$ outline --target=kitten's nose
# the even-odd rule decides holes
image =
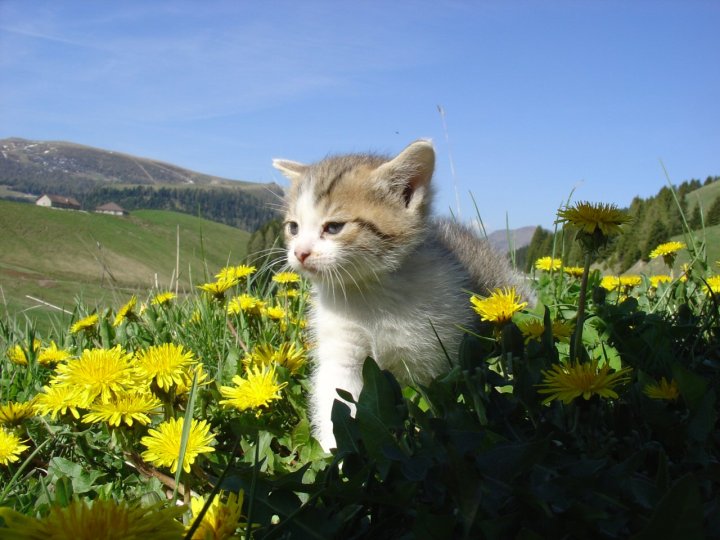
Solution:
[[[295,257],[299,260],[302,265],[307,258],[308,258],[311,253],[312,252],[304,250],[298,249],[294,251]]]

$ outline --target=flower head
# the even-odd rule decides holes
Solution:
[[[245,528],[246,524],[241,522],[244,493],[241,489],[238,494],[232,492],[228,494],[227,500],[223,502],[224,492],[220,491],[211,502],[200,524],[193,535],[191,540],[227,540],[236,538],[235,533],[238,527]],[[206,499],[202,497],[193,497],[190,503],[193,516],[198,516],[206,503]]]
[[[151,301],[151,305],[163,306],[168,305],[172,300],[176,298],[176,294],[171,292],[162,292],[155,295]]]
[[[272,278],[272,280],[277,283],[282,284],[298,283],[300,280],[299,274],[292,272],[281,272],[276,274]]]
[[[0,465],[6,466],[13,462],[18,461],[21,453],[29,448],[27,445],[23,444],[21,440],[15,434],[0,427]]]
[[[601,279],[600,286],[609,291],[614,291],[619,289],[621,285],[620,278],[617,276],[605,276]]]
[[[573,206],[567,207],[558,211],[556,223],[566,223],[578,229],[578,239],[587,251],[594,251],[605,245],[610,237],[621,233],[623,225],[631,220],[626,213],[618,209],[615,205],[600,203],[578,202]]]
[[[669,383],[666,378],[662,377],[660,383],[652,383],[645,386],[643,392],[649,397],[654,399],[671,400],[669,401],[677,400],[679,396],[679,391],[677,383],[673,378]]]
[[[3,529],[3,537],[9,540],[37,540],[45,538],[56,540],[143,540],[147,539],[160,540],[176,540],[182,537],[183,527],[177,518],[185,511],[183,507],[163,507],[163,503],[147,506],[120,501],[99,499],[89,501],[82,499],[74,499],[66,507],[52,506],[48,514],[43,517],[28,516],[6,507],[0,507],[0,516],[5,522],[7,528]]]
[[[0,404],[0,425],[13,426],[18,425],[27,419],[35,416],[34,399],[24,402],[17,402],[11,401],[6,403]]]
[[[134,317],[133,311],[137,303],[137,297],[133,295],[128,302],[119,309],[115,317],[113,324],[114,327],[120,326],[124,320]]]
[[[607,363],[598,368],[598,360],[589,362],[565,365],[557,364],[553,365],[551,369],[543,371],[544,382],[538,386],[542,388],[537,391],[542,394],[549,394],[542,403],[547,403],[554,400],[560,400],[568,404],[581,395],[586,401],[594,394],[607,398],[617,398],[618,396],[614,389],[617,385],[629,381],[630,368],[624,368],[609,374],[610,367]]]
[[[220,281],[235,281],[236,283],[242,279],[254,273],[256,270],[256,266],[240,265],[238,266],[230,266],[222,268],[215,277]]]
[[[657,288],[660,284],[664,283],[668,283],[672,281],[672,276],[668,275],[654,275],[649,277],[651,288]]]
[[[182,345],[177,345],[168,343],[149,347],[137,354],[137,366],[140,374],[150,380],[154,380],[161,389],[168,390],[174,384],[180,384],[185,376],[187,369],[193,366],[196,362],[192,351],[184,349]]]
[[[469,299],[473,305],[473,309],[478,313],[483,321],[489,321],[498,324],[503,324],[509,321],[515,313],[527,306],[527,302],[522,302],[520,297],[515,288],[507,288],[503,289],[495,289],[488,298],[481,298],[474,295]]]
[[[166,421],[157,426],[157,429],[150,429],[147,436],[142,437],[141,442],[148,449],[142,453],[142,458],[146,461],[156,465],[170,468],[171,473],[175,473],[178,467],[180,450],[184,419],[180,418]],[[185,472],[190,472],[190,466],[195,460],[198,455],[214,451],[214,448],[210,446],[215,440],[213,435],[209,433],[209,426],[206,420],[199,421],[192,418],[189,436],[185,453],[182,463],[182,467]]]
[[[546,271],[554,271],[559,270],[562,266],[562,260],[547,256],[539,258],[535,261],[534,265],[536,269]]]
[[[63,349],[59,349],[54,341],[51,341],[49,346],[40,350],[37,360],[39,364],[46,365],[51,365],[68,360],[71,357],[71,353],[67,350]]]
[[[43,391],[36,396],[34,406],[35,410],[38,415],[49,415],[54,421],[58,414],[66,415],[68,412],[76,419],[81,418],[77,408],[85,406],[79,402],[79,389],[75,387],[67,385],[59,385],[58,384],[43,387]]]
[[[658,257],[662,257],[664,262],[667,266],[672,267],[678,251],[687,247],[685,243],[676,241],[672,241],[658,245],[649,255],[649,259],[653,259]]]
[[[97,313],[95,313],[78,320],[70,328],[70,332],[74,334],[83,331],[92,331],[99,320],[99,317]]]
[[[260,315],[265,304],[259,298],[246,294],[242,294],[235,297],[228,302],[227,309],[227,314],[239,314],[243,312],[254,315]]]
[[[252,366],[247,370],[246,379],[236,375],[232,380],[235,386],[222,386],[219,391],[227,399],[221,400],[220,404],[236,408],[241,411],[249,409],[256,409],[259,416],[262,407],[267,407],[272,401],[281,399],[280,390],[285,387],[288,383],[277,384],[274,365],[268,368]]]
[[[540,340],[545,332],[545,325],[541,319],[533,318],[520,322],[518,326],[525,338],[525,344],[532,340]],[[573,324],[567,321],[555,320],[552,324],[551,330],[553,339],[564,342],[569,342],[571,336],[573,331]]]
[[[118,345],[111,349],[85,349],[79,359],[72,359],[56,367],[57,374],[52,384],[69,386],[77,390],[77,406],[86,408],[97,398],[104,402],[109,401],[113,396],[134,386],[137,382],[137,375],[131,365],[132,354],[126,352]]]
[[[17,365],[24,366],[28,366],[28,361],[27,356],[24,350],[21,345],[17,344],[10,348],[6,351],[6,355],[11,362]]]
[[[223,278],[213,282],[196,286],[205,292],[218,299],[222,299],[225,292],[235,286],[240,280]]]
[[[582,276],[584,272],[584,268],[580,266],[567,266],[563,268],[564,273],[565,273],[573,277],[580,277]]]
[[[263,367],[269,367],[275,364],[283,366],[287,368],[294,373],[304,365],[306,359],[304,349],[293,342],[285,342],[277,348],[268,343],[263,343],[256,345],[243,361],[247,366],[252,365]]]
[[[717,295],[720,294],[720,275],[716,275],[714,276],[708,277],[706,281],[708,289],[708,294],[712,293]]]
[[[159,399],[149,392],[132,391],[113,396],[113,398],[106,402],[93,403],[89,408],[90,412],[83,416],[82,421],[86,423],[96,423],[105,422],[112,426],[119,426],[124,423],[131,427],[135,421],[145,426],[151,422],[149,415],[163,405]]]

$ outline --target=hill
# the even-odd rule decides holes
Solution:
[[[707,253],[710,262],[720,255],[716,249],[718,237],[717,229],[720,224],[720,177],[710,175],[703,184],[695,179],[683,182],[678,186],[663,186],[657,194],[646,199],[635,197],[629,208],[625,209],[630,220],[623,233],[614,239],[596,258],[594,262],[612,272],[620,273],[631,272],[646,268],[652,271],[654,266],[648,265],[650,252],[660,244],[675,239],[683,240],[684,229],[683,216],[696,237],[706,236]],[[552,254],[553,244],[560,246],[560,238],[555,238],[551,232],[538,227],[524,255],[525,268],[529,269],[537,258]],[[566,264],[579,265],[582,259],[581,249],[577,243],[565,241],[562,257]],[[702,220],[700,213],[702,207]]]
[[[132,291],[140,291],[143,298],[150,288],[167,289],[174,286],[174,275],[179,272],[179,290],[189,290],[192,283],[212,277],[219,268],[228,264],[238,264],[245,256],[249,233],[221,224],[174,212],[142,210],[125,217],[51,209],[23,203],[0,200],[0,299],[3,309],[13,316],[23,313],[44,318],[49,310],[62,314],[61,308],[71,310],[76,296],[81,298],[89,305],[117,305],[127,299]],[[51,304],[61,309],[49,308],[39,301]],[[175,269],[179,254],[179,267]]]
[[[0,139],[0,184],[6,187],[0,191],[0,196],[19,198],[28,193],[37,196],[48,193],[75,197],[89,211],[98,205],[112,201],[130,210],[145,208],[172,210],[196,215],[252,231],[277,215],[273,208],[283,188],[273,183],[265,184],[226,179],[196,172],[159,161],[67,142],[32,141],[16,138]]]

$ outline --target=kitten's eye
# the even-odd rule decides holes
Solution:
[[[288,232],[291,236],[295,236],[298,234],[299,228],[298,223],[293,221],[291,221],[287,223],[287,228]]]
[[[327,222],[323,228],[323,232],[332,235],[338,234],[344,227],[345,223],[341,222]]]

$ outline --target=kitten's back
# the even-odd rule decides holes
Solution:
[[[432,220],[432,232],[438,242],[452,253],[469,274],[472,285],[472,291],[481,295],[487,295],[495,289],[505,287],[514,287],[521,296],[532,303],[534,299],[534,294],[523,275],[512,269],[507,258],[496,251],[486,239],[481,239],[469,228],[453,220],[442,218]]]

